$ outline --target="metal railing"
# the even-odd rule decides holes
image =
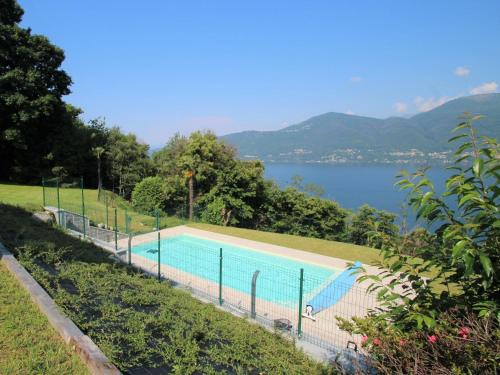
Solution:
[[[233,251],[225,251],[223,247],[203,247],[178,243],[160,238],[159,231],[156,238],[152,232],[147,242],[131,235],[128,240],[120,241],[119,246],[121,251],[119,256],[122,261],[153,275],[160,281],[166,279],[176,286],[186,290],[200,299],[220,306],[238,315],[255,321],[269,329],[277,331],[296,340],[302,340],[328,350],[338,350],[344,348],[349,344],[360,345],[361,336],[352,336],[339,328],[337,317],[348,318],[365,316],[372,309],[376,307],[376,297],[354,282],[354,278],[347,282],[343,275],[352,275],[352,270],[345,270],[339,274],[327,278],[317,275],[307,269],[292,269],[275,264],[266,266],[253,261],[249,257],[236,255]],[[319,305],[311,307],[311,303]]]

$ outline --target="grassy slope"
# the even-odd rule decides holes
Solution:
[[[39,186],[32,186],[8,184],[0,184],[0,202],[13,205],[17,205],[32,210],[41,207],[43,203],[43,189]],[[117,211],[118,227],[123,232],[125,228],[125,209],[127,209],[128,214],[132,219],[130,225],[130,230],[137,233],[150,231],[156,226],[154,217],[137,213],[130,206],[126,201],[120,199],[116,201]],[[106,208],[105,204],[97,200],[97,190],[84,189],[85,213],[92,220],[97,223],[106,223]],[[81,213],[81,190],[77,188],[60,188],[60,204],[62,208],[72,212]],[[52,188],[46,188],[46,201],[48,206],[57,206],[57,198],[56,189]],[[164,217],[161,221],[160,227],[168,227],[183,224],[183,220],[173,217]],[[113,208],[110,206],[108,215],[109,225],[113,227],[114,213]]]
[[[18,283],[4,266],[0,264],[0,374],[43,374],[88,374],[87,369],[76,354],[72,353],[42,314],[30,300],[28,293],[20,287]]]
[[[199,223],[189,223],[190,226],[210,231],[292,248],[353,261],[359,260],[364,263],[371,264],[379,258],[378,251],[372,248],[364,247],[346,243],[282,234],[230,227],[225,227]],[[32,186],[0,184],[0,202],[20,206],[31,210],[41,206],[43,200],[42,187]],[[132,218],[131,229],[136,233],[150,231],[156,225],[153,217],[139,214],[133,211],[125,201],[117,202],[118,210],[118,218],[119,228],[124,228],[124,208],[128,208],[128,213]],[[85,196],[86,214],[93,220],[97,222],[105,222],[105,205],[97,200],[97,190],[85,190]],[[81,212],[81,189],[60,189],[61,206],[75,212]],[[184,224],[183,220],[172,217],[162,218],[161,227],[169,227]],[[55,189],[46,189],[46,198],[49,205],[56,205]],[[111,224],[113,219],[111,209],[109,219]]]
[[[219,310],[211,304],[203,304],[185,292],[171,287],[167,282],[158,283],[154,278],[147,277],[123,265],[112,262],[107,254],[92,244],[78,240],[61,231],[30,219],[30,213],[19,208],[0,204],[0,240],[8,246],[69,317],[87,334],[122,371],[143,367],[151,369],[159,366],[166,373],[188,374],[192,373],[277,374],[325,374],[334,371],[320,366],[294,347],[293,343],[258,326]]]
[[[280,234],[240,228],[229,227],[225,227],[201,223],[189,223],[188,225],[192,227],[219,233],[272,244],[301,250],[351,261],[360,261],[367,264],[372,264],[379,259],[379,251],[372,248],[345,243],[285,234]]]

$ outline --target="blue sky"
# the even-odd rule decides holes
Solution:
[[[220,134],[250,129],[271,130],[302,121],[312,116],[331,111],[378,117],[407,116],[428,109],[451,98],[475,93],[500,91],[500,1],[331,1],[168,1],[154,0],[145,2],[109,0],[103,1],[19,0],[25,11],[23,24],[48,37],[66,52],[64,67],[74,81],[68,101],[84,110],[84,119],[105,116],[108,123],[136,133],[143,140],[155,147],[162,144],[176,131],[186,134],[195,129],[211,129]]]

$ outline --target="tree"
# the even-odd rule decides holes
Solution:
[[[129,198],[134,186],[150,173],[151,167],[149,156],[148,154],[149,146],[138,142],[135,134],[123,134],[118,127],[114,127],[110,130],[105,154],[108,161],[109,174],[113,180],[117,182],[118,194],[123,197]]]
[[[152,214],[160,210],[164,210],[166,205],[165,186],[163,179],[158,176],[153,177],[146,177],[134,187],[132,194],[132,206],[140,212]]]
[[[234,149],[223,142],[218,140],[215,134],[209,131],[205,132],[196,131],[190,135],[182,152],[178,160],[177,168],[182,171],[187,183],[189,187],[189,216],[192,220],[194,202],[199,197],[209,192],[216,183],[218,171],[225,169],[226,166],[233,161],[235,157],[235,153]]]
[[[378,248],[383,244],[379,236],[374,236],[374,233],[379,232],[391,237],[398,235],[398,228],[394,223],[397,215],[381,210],[378,210],[368,205],[362,205],[357,212],[351,215],[350,221],[347,232],[347,241],[355,244],[372,246]]]
[[[64,58],[64,51],[50,43],[46,36],[32,35],[30,29],[24,29],[19,26],[23,12],[15,0],[1,0],[0,29],[0,161],[0,179],[19,179],[24,180],[33,179],[33,173],[38,178],[40,169],[50,169],[50,165],[61,165],[61,160],[46,157],[52,152],[52,138],[63,128],[72,128],[76,119],[75,110],[62,101],[62,97],[70,93],[71,78],[60,68]]]
[[[259,219],[258,228],[279,233],[286,233],[310,237],[322,238],[332,240],[339,240],[343,237],[346,223],[347,211],[341,208],[337,203],[330,200],[311,196],[294,188],[289,187],[283,190],[274,184],[268,185],[266,191],[266,200],[260,212]]]
[[[204,208],[202,215],[202,220],[215,224],[226,226],[229,225],[251,226],[255,220],[256,216],[256,212],[260,207],[263,201],[264,185],[263,173],[264,167],[262,163],[258,161],[239,161],[235,160],[218,173],[216,182],[212,189],[202,199],[200,203]]]
[[[312,196],[320,197],[324,195],[325,191],[323,187],[317,184],[313,183],[308,183],[304,185],[303,182],[304,182],[304,178],[302,176],[298,175],[294,175],[291,182],[290,187],[294,188],[300,191],[302,191]]]
[[[97,169],[98,189],[98,199],[100,199],[101,195],[102,186],[101,165],[101,158],[105,151],[106,150],[102,147],[94,147],[92,150],[97,159]]]
[[[153,153],[152,158],[153,165],[156,173],[165,178],[176,175],[180,176],[184,172],[179,165],[179,159],[185,151],[186,147],[188,141],[186,137],[177,133],[168,140],[166,145],[161,149]]]

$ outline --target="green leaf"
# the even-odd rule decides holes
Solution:
[[[492,275],[493,269],[491,259],[487,256],[483,254],[480,254],[479,257],[480,261],[482,265],[486,275],[489,277]]]
[[[449,144],[450,143],[461,138],[466,137],[469,135],[464,133],[453,137],[448,140]]]
[[[433,196],[433,192],[426,192],[423,196],[421,200],[421,205],[423,205]]]
[[[482,174],[483,166],[484,164],[482,159],[480,158],[476,158],[473,163],[473,169],[474,173],[476,176],[480,176]]]
[[[459,203],[459,207],[461,207],[467,202],[472,199],[477,198],[479,198],[479,194],[475,192],[473,193],[471,193],[467,194],[460,199]]]
[[[454,128],[453,131],[454,132],[456,131],[464,128],[467,127],[468,123],[467,122],[463,122],[461,123]]]
[[[426,324],[428,328],[432,329],[436,324],[436,322],[432,317],[423,315],[423,320],[425,324]]]
[[[468,241],[466,240],[459,240],[455,245],[452,250],[452,254],[454,258],[458,257],[459,253],[463,252],[462,251],[468,243]]]
[[[459,155],[463,153],[463,151],[468,150],[466,149],[472,148],[472,143],[468,142],[466,142],[459,147],[455,153],[457,155]]]

